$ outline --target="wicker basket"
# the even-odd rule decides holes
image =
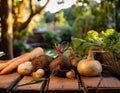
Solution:
[[[105,68],[106,69],[113,74],[117,76],[120,76],[120,59],[119,59],[115,56],[108,52],[104,52],[102,53],[97,53],[96,58],[97,59],[101,62],[102,62],[102,64],[106,65]]]

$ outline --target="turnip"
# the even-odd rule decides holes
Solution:
[[[89,53],[87,59],[79,61],[78,65],[77,66],[77,70],[79,74],[86,76],[95,76],[100,75],[102,71],[102,67],[101,63],[93,58],[92,50],[89,50]]]

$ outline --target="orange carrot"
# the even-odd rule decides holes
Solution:
[[[39,48],[36,48],[32,51],[30,53],[24,54],[21,56],[18,57],[20,58],[13,59],[14,61],[9,62],[6,67],[2,70],[1,69],[0,75],[5,74],[7,74],[11,72],[15,69],[22,63],[30,60],[34,58],[43,54],[44,50],[42,48],[38,47]]]
[[[22,58],[17,60],[18,61],[15,61],[4,68],[0,73],[1,74],[7,74],[11,72],[18,67],[18,65],[26,61],[28,61],[29,57],[30,56],[23,56]]]
[[[21,57],[26,56],[30,53],[26,53],[18,57],[12,59],[6,62],[0,64],[0,71],[13,62],[19,59],[21,59]]]
[[[5,61],[4,63],[0,63],[0,72],[5,66],[6,68],[7,64]]]

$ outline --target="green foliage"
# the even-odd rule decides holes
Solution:
[[[56,21],[55,14],[51,14],[50,12],[46,12],[44,15],[44,19],[46,23],[50,23],[51,22]]]
[[[114,55],[118,56],[120,59],[120,33],[119,33],[112,29],[108,29],[104,32],[101,32],[101,36],[103,39],[102,47],[103,49],[111,52],[115,54]]]
[[[97,46],[99,42],[100,43],[102,40],[103,39],[99,37],[99,33],[97,31],[91,30],[87,32],[87,35],[85,39],[90,42],[93,43],[95,43]]]
[[[57,26],[61,26],[68,25],[67,21],[66,20],[64,12],[65,13],[62,9],[61,11],[53,14],[49,13],[51,12],[46,12],[44,16],[45,16],[44,19],[46,23],[55,22],[55,23]]]
[[[68,8],[64,10],[64,12],[65,18],[69,25],[72,26],[76,17],[73,11],[73,8]]]
[[[80,57],[84,57],[86,54],[84,47],[82,47],[82,46],[85,41],[85,40],[80,39],[78,38],[74,38],[72,42],[71,41],[71,45],[76,55]]]
[[[96,1],[90,0],[79,0],[77,1],[81,3],[81,6],[77,5],[74,5],[73,8],[74,16],[76,16],[76,18],[73,26],[74,30],[75,31],[74,36],[78,38],[82,38],[82,35],[88,33],[86,32],[90,30],[93,29],[98,32],[103,31],[101,30],[106,30],[108,28],[115,28],[115,5],[117,1],[118,0],[115,0],[115,3],[114,1],[106,0],[101,1],[101,3],[97,3]],[[84,6],[85,2],[88,5]]]
[[[20,56],[20,55],[24,53],[29,52],[33,49],[29,47],[26,47],[25,43],[23,42],[25,41],[20,41],[22,40],[18,41],[17,40],[17,44],[16,42],[13,47],[14,47],[14,57]]]
[[[60,11],[58,14],[57,12],[55,16],[56,18],[56,25],[62,26],[67,25],[68,25],[66,19],[65,18],[64,11]]]
[[[119,30],[120,26],[120,14],[119,16],[120,12],[120,7],[116,9],[116,30],[120,32],[120,28]]]
[[[79,57],[83,57],[87,56],[88,50],[91,49],[102,49],[109,52],[113,53],[115,55],[120,58],[120,33],[117,32],[113,29],[108,29],[105,31],[103,31],[99,33],[96,31],[92,30],[88,31],[87,35],[83,37],[83,39],[76,38],[72,41],[71,46],[72,44],[73,49],[77,55],[81,56]]]
[[[31,27],[28,27],[22,31],[21,32],[20,34],[18,31],[16,31],[12,34],[14,34],[14,38],[22,41],[25,40],[26,40],[30,37],[29,36],[33,35],[33,33]]]
[[[69,26],[64,26],[61,28],[61,32],[60,30],[59,35],[61,39],[61,41],[66,41],[71,42],[73,34],[72,28]]]
[[[32,31],[36,26],[36,24],[40,23],[40,21],[43,16],[43,14],[38,14],[34,15],[34,17],[27,22],[30,23],[26,26],[25,25],[28,23],[24,23],[29,19],[29,17],[31,13],[31,9],[30,6],[31,8],[30,4],[30,0],[25,0],[25,2],[24,2],[21,0],[13,0],[12,4],[13,8],[12,8],[13,10],[13,14],[12,14],[14,18],[13,29],[14,39],[19,39],[24,40],[22,39],[26,40],[31,34],[32,36]],[[40,8],[40,5],[36,3],[32,6],[35,6],[33,7],[37,9],[36,10]],[[22,29],[22,30],[20,29],[22,24],[23,28],[25,26],[26,27]],[[34,2],[33,0],[32,4]]]
[[[52,48],[53,48],[55,42],[60,42],[61,40],[58,34],[58,32],[51,30],[53,29],[48,29],[44,34],[43,36],[45,41],[46,42],[47,42],[49,46],[47,47]]]
[[[81,16],[77,17],[75,21],[73,26],[74,34],[73,35],[78,38],[82,38],[83,35],[87,33],[88,30],[91,30],[92,27],[93,26],[88,24],[94,24],[93,19],[95,18],[91,15],[83,15],[85,16]]]
[[[87,3],[89,3],[89,0],[78,0],[78,2]]]

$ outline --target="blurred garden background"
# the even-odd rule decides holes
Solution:
[[[118,32],[120,32],[120,0],[0,0],[0,51],[4,51],[6,55],[0,58],[5,59],[10,59],[14,57],[18,56],[26,52],[30,52],[33,48],[38,47],[42,47],[46,49],[53,49],[53,47],[55,43],[59,43],[63,41],[67,41],[71,43],[74,37],[75,38],[81,38],[90,30],[94,30],[99,32],[104,31],[109,28],[110,29],[114,29]]]

